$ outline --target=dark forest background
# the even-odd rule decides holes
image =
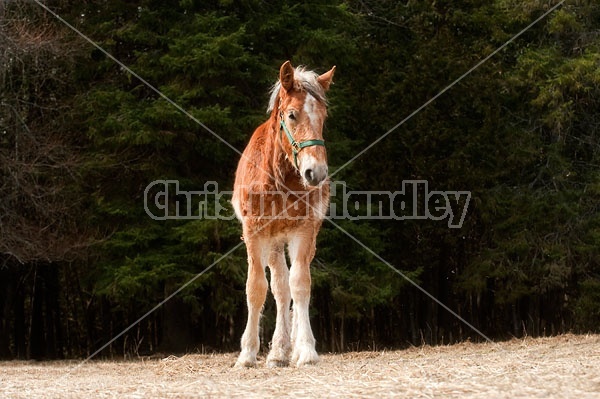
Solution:
[[[221,189],[231,189],[238,155],[32,1],[0,2],[0,347],[1,358],[62,358],[91,354],[240,242],[239,222],[214,220],[154,221],[143,211],[144,188],[155,179],[179,180],[182,190],[202,190],[206,181],[217,181]],[[336,221],[339,225],[492,339],[600,330],[600,5],[595,1],[571,0],[543,20],[335,176],[353,190],[401,190],[403,180],[426,179],[431,190],[469,190],[472,196],[463,227],[449,230],[446,220]],[[285,59],[323,72],[337,65],[325,133],[332,172],[553,6],[557,1],[528,0],[402,1],[292,1],[59,0],[43,2],[241,151],[255,127],[266,118],[267,93]],[[444,344],[481,337],[328,222],[324,222],[313,267],[312,323],[320,351],[389,348],[423,344]],[[103,350],[101,356],[132,356],[171,351],[237,350],[245,322],[245,250],[243,245]],[[274,305],[269,298],[263,320],[263,345],[267,346],[274,327]]]

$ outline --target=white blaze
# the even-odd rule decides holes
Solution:
[[[312,130],[315,132],[318,130],[318,126],[319,120],[317,112],[317,101],[311,94],[307,94],[306,97],[303,108],[304,113],[305,112],[309,119]]]

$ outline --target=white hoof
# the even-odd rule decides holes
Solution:
[[[319,357],[315,349],[311,347],[305,347],[294,351],[292,358],[292,362],[298,367],[306,365],[313,365],[319,363]]]
[[[267,359],[267,367],[272,368],[281,368],[288,367],[289,365],[289,360],[285,359]]]
[[[280,367],[285,367],[289,366],[290,350],[289,344],[285,347],[272,347],[268,355],[266,360],[267,366],[271,368]]]
[[[256,356],[253,356],[249,354],[242,352],[238,358],[236,362],[234,367],[237,368],[249,368],[256,367],[257,359],[256,361]]]

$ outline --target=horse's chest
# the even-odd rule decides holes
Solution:
[[[242,221],[246,227],[252,230],[261,229],[275,230],[281,232],[291,231],[306,225],[320,224],[326,213],[328,202],[327,193],[322,190],[289,192],[281,191],[249,191],[240,199],[239,212]]]

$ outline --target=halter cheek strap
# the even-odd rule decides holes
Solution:
[[[296,169],[299,169],[297,158],[297,156],[301,149],[312,146],[325,146],[324,140],[317,139],[313,139],[300,142],[296,141],[284,122],[283,113],[280,113],[280,135],[282,130],[284,131],[289,141],[292,148],[292,152],[294,160],[294,165]]]

